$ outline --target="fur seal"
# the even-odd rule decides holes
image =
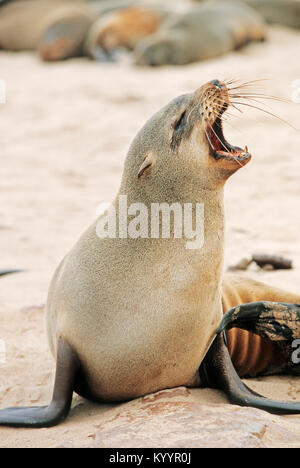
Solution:
[[[186,13],[165,21],[157,33],[145,39],[138,44],[135,50],[135,62],[139,65],[150,65],[154,66],[168,64],[181,65],[217,57],[236,49],[240,48],[251,41],[260,41],[265,39],[265,29],[263,20],[257,12],[243,4],[231,2],[214,3],[206,2],[188,9]]]
[[[151,65],[160,64],[183,64],[208,58],[213,58],[240,47],[252,40],[261,40],[265,38],[265,32],[262,17],[268,22],[299,28],[300,3],[296,0],[243,0],[243,4],[231,0],[231,5],[224,2],[193,4],[184,0],[168,2],[129,0],[108,0],[87,2],[86,0],[0,0],[0,48],[13,51],[36,50],[42,60],[48,61],[61,60],[72,57],[86,55],[101,61],[116,60],[118,48],[137,49],[134,58],[137,64]]]
[[[300,4],[299,0],[235,0],[237,1],[245,3],[250,7],[254,9],[264,18],[267,23],[283,25],[289,27],[299,29],[300,27]],[[218,0],[219,2],[224,1],[222,0]]]
[[[98,18],[88,32],[85,44],[85,51],[88,56],[99,61],[116,60],[119,50],[124,50],[133,51],[138,44],[144,38],[157,32],[165,20],[184,14],[187,10],[191,8],[191,4],[185,2],[185,0],[176,0],[160,2],[156,0],[125,0],[121,1],[115,0],[113,2],[105,0],[101,4],[101,9],[97,8]]]
[[[141,65],[154,65],[173,64],[179,65],[218,56],[240,47],[252,40],[261,40],[265,38],[265,31],[262,18],[252,9],[245,5],[225,2],[216,5],[210,2],[206,2],[200,5],[194,5],[187,2],[176,3],[148,3],[144,1],[141,5],[137,2],[126,9],[121,9],[102,16],[95,22],[88,34],[85,49],[87,54],[100,61],[114,60],[120,48],[134,51],[134,61]]]
[[[159,10],[151,9],[144,7],[131,8],[123,9],[102,16],[94,23],[89,32],[85,44],[85,50],[88,55],[97,60],[103,61],[108,60],[113,60],[116,52],[121,49],[133,50],[140,41],[146,37],[156,32],[160,26],[162,21],[162,17]]]
[[[240,316],[239,311],[227,313],[222,321],[222,284],[224,241],[224,222],[223,191],[227,179],[250,161],[251,154],[227,142],[222,131],[222,115],[231,103],[226,85],[218,80],[212,80],[192,93],[181,96],[172,101],[151,118],[137,135],[131,145],[126,159],[119,193],[112,204],[119,229],[118,236],[101,238],[97,235],[99,224],[107,221],[105,213],[86,231],[58,267],[51,284],[47,304],[47,326],[50,348],[56,360],[56,374],[52,401],[49,406],[33,408],[8,408],[0,411],[0,425],[18,427],[48,427],[60,423],[69,413],[73,391],[85,397],[98,401],[116,401],[130,399],[168,387],[209,385],[223,389],[232,401],[242,405],[251,405],[275,412],[300,412],[300,404],[269,401],[248,390],[240,380],[233,366],[221,332]],[[127,236],[123,221],[120,200],[126,194],[128,204],[142,203],[148,209],[152,203],[185,204],[205,203],[204,248],[193,250],[187,249],[185,236],[175,236],[167,237]],[[252,310],[260,312],[265,305],[258,303]],[[298,308],[291,303],[290,308]]]
[[[36,50],[43,60],[60,60],[82,54],[84,41],[87,33],[96,16],[89,4],[80,0],[16,0],[4,4],[1,8],[0,13],[0,48],[11,51]]]

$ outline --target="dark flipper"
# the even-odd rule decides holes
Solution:
[[[22,272],[24,270],[0,270],[0,276],[2,276],[14,273]]]
[[[71,405],[75,379],[79,366],[77,358],[70,346],[61,338],[58,344],[56,374],[52,401],[49,406],[41,407],[27,407],[11,408],[0,410],[0,426],[17,427],[38,428],[55,426],[65,419],[69,412]]]
[[[223,317],[217,333],[234,327],[241,328],[273,341],[282,341],[291,342],[296,339],[300,339],[300,305],[296,304],[269,302],[255,302],[251,303],[245,304],[236,307],[227,312]]]
[[[300,401],[299,403],[270,400],[254,392],[250,389],[242,382],[233,366],[224,338],[222,331],[236,326],[253,332],[273,340],[277,337],[279,341],[284,340],[290,340],[299,337],[298,329],[299,321],[300,306],[291,304],[263,303],[249,303],[235,308],[228,312],[223,318],[216,337],[199,369],[201,381],[203,385],[223,390],[228,397],[231,403],[243,406],[255,407],[276,414],[296,414],[300,413]]]

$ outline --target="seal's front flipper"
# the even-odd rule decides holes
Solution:
[[[71,347],[61,338],[58,344],[56,374],[52,401],[49,406],[41,407],[27,407],[11,408],[0,410],[0,426],[38,428],[55,426],[65,419],[69,412],[71,405],[75,379],[79,366],[77,358]]]
[[[200,376],[202,385],[220,389],[224,391],[232,404],[243,406],[253,407],[267,411],[276,414],[296,414],[300,413],[300,403],[287,402],[270,400],[254,392],[250,389],[242,382],[234,368],[226,345],[222,334],[219,334],[215,339],[199,369]]]
[[[235,307],[226,313],[223,317],[217,333],[236,327],[246,330],[273,341],[284,341],[291,342],[296,339],[300,339],[300,305],[296,304],[271,302],[252,302]]]

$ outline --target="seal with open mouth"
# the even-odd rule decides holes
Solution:
[[[238,311],[226,318],[216,339],[216,334],[223,315],[222,304],[222,287],[224,244],[224,185],[229,177],[251,160],[250,153],[228,143],[223,136],[221,119],[224,112],[231,102],[226,84],[214,79],[192,93],[177,97],[152,117],[139,132],[131,145],[126,159],[119,193],[113,203],[119,232],[116,236],[99,238],[97,228],[107,214],[101,215],[83,235],[58,267],[51,284],[47,307],[47,327],[50,347],[56,361],[56,374],[53,399],[49,406],[34,408],[11,408],[0,411],[0,425],[20,427],[44,427],[56,425],[66,417],[70,409],[73,392],[97,401],[118,401],[130,399],[170,387],[207,385],[221,387],[234,402],[266,408],[270,411],[300,412],[300,404],[271,402],[250,392],[241,382],[232,365],[222,333],[239,315]],[[179,207],[188,204],[194,209],[199,202],[205,206],[204,233],[205,242],[202,248],[186,249],[187,236],[175,236],[173,225],[169,232],[174,235],[153,237],[145,235],[128,236],[121,222],[120,198],[125,195],[130,208],[138,203],[149,209],[153,203]],[[148,235],[151,230],[151,221],[148,217]]]

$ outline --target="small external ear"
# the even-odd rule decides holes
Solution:
[[[151,153],[149,153],[145,158],[141,166],[140,167],[138,174],[138,178],[140,178],[146,171],[148,172],[154,165],[156,161],[156,157]]]

